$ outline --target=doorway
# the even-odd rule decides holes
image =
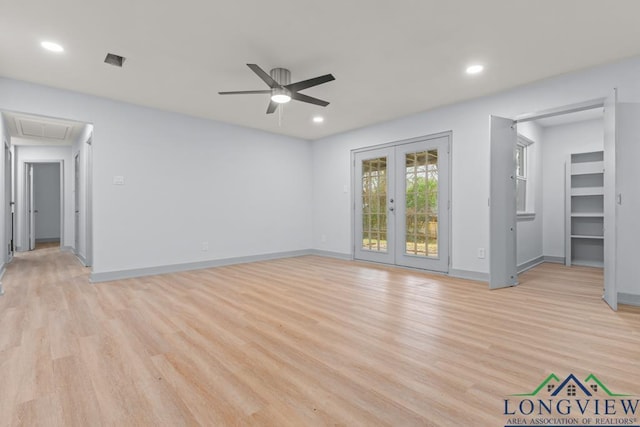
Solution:
[[[441,272],[449,272],[449,228],[450,134],[439,134],[353,152],[354,168],[354,258],[356,259]]]
[[[20,112],[0,111],[6,125],[6,133],[8,146],[12,155],[13,194],[15,226],[13,235],[15,252],[27,251],[35,247],[35,239],[55,239],[52,235],[40,235],[42,227],[36,223],[43,213],[34,197],[32,176],[29,171],[33,167],[37,169],[40,164],[57,163],[60,169],[61,205],[60,233],[57,243],[62,251],[73,251],[85,266],[91,266],[93,262],[92,203],[92,150],[93,124],[84,122]]]
[[[64,188],[63,184],[64,164],[61,159],[59,162],[43,162],[25,163],[25,189],[26,213],[28,217],[25,223],[28,246],[27,250],[35,250],[38,244],[46,243],[60,246],[64,232],[64,203]]]
[[[565,262],[565,256],[569,256],[576,240],[591,242],[600,239],[600,246],[614,243],[613,227],[602,227],[602,223],[614,220],[613,185],[615,181],[615,139],[612,132],[605,132],[615,113],[615,93],[609,98],[590,101],[541,113],[522,116],[516,119],[491,117],[491,144],[490,243],[490,285],[492,289],[517,285],[518,265],[514,254],[519,253],[521,248],[517,244],[518,226],[524,226],[516,221],[518,201],[525,202],[518,185],[527,181],[520,181],[523,156],[527,147],[518,145],[518,132],[520,127],[535,122],[539,124],[552,119],[556,125],[587,116],[595,112],[601,116],[599,124],[595,123],[600,133],[600,141],[590,148],[583,133],[576,141],[567,140],[567,131],[574,128],[576,123],[566,127],[561,139],[555,138],[559,146],[549,153],[545,152],[545,163],[538,166],[559,169],[553,182],[548,183],[554,190],[555,203],[548,203],[551,199],[545,193],[545,212],[549,212],[548,206],[556,211],[555,228],[552,234],[551,245],[540,243],[539,258],[533,265],[554,257],[551,262]],[[593,187],[575,189],[577,178],[589,178],[588,183],[599,177],[599,211],[573,209],[570,202],[589,191],[596,191]],[[615,283],[606,277],[613,269],[615,252],[604,250],[604,263],[605,274],[604,289],[605,301],[616,310]],[[591,167],[587,171],[583,166],[578,173],[572,163],[577,156],[592,156],[599,153],[600,157],[579,165]],[[595,224],[594,217],[600,222],[599,232],[592,231],[593,227],[585,234],[577,226],[586,221]],[[535,219],[542,228],[542,223],[537,217],[542,212],[537,212],[528,219]],[[550,247],[555,247],[553,256],[547,257]],[[544,227],[550,223],[545,215]],[[544,133],[546,139],[549,122]],[[569,150],[564,154],[561,149]],[[564,244],[565,235],[568,243]],[[604,189],[604,204],[602,195]]]

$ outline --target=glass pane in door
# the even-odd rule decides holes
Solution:
[[[382,252],[387,252],[387,208],[386,204],[387,196],[387,157],[362,160],[362,248],[366,250]]]
[[[438,257],[438,149],[425,151],[405,153],[405,187],[406,191],[405,198],[405,211],[406,243],[405,254],[409,255],[427,257]]]

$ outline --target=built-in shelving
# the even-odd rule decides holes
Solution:
[[[602,218],[604,217],[604,213],[600,212],[601,213],[595,212],[583,212],[585,213],[579,212],[572,212],[571,215],[572,217],[581,218]]]
[[[597,267],[603,267],[604,253],[604,172],[603,151],[571,154],[566,163],[566,247],[565,261],[566,265],[579,265]]]
[[[598,161],[594,162],[571,163],[571,175],[575,176],[578,175],[591,174],[595,174],[604,173],[604,161]]]
[[[604,236],[583,235],[576,235],[572,234],[571,237],[573,239],[593,239],[600,240],[604,239]]]
[[[571,191],[571,195],[574,196],[595,196],[604,195],[604,188],[602,187],[581,187],[579,188],[572,188]]]

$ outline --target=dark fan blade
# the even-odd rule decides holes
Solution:
[[[299,91],[308,88],[315,86],[335,80],[334,76],[331,74],[321,76],[283,86],[293,92]]]
[[[267,73],[258,66],[259,65],[253,64],[247,64],[248,67],[255,73],[271,88],[280,88],[281,86]]]
[[[270,102],[267,109],[267,114],[271,114],[275,112],[279,104],[273,101],[270,101]]]
[[[218,94],[222,95],[226,95],[247,94],[265,94],[273,92],[270,90],[256,90],[254,91],[234,91],[222,92],[218,92]]]
[[[329,102],[312,97],[302,94],[296,92],[292,92],[291,94],[291,98],[300,101],[317,105],[325,107],[330,104],[329,103]]]

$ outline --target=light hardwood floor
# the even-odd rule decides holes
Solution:
[[[300,426],[313,425],[375,426],[379,425],[488,426],[504,425],[503,397],[530,390],[549,374],[585,376],[593,372],[612,389],[640,395],[640,308],[623,307],[615,314],[600,300],[602,277],[598,270],[545,264],[523,275],[519,287],[490,292],[484,284],[406,270],[311,256],[90,285],[87,272],[72,255],[51,247],[16,256],[3,279],[6,295],[0,298],[0,425],[65,425],[88,426],[113,425],[202,425],[211,426],[242,425]]]

